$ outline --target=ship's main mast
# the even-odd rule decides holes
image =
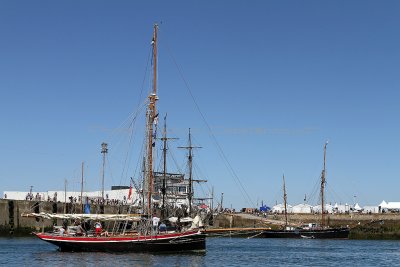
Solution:
[[[147,214],[151,215],[152,211],[152,200],[151,202],[154,181],[153,166],[153,146],[156,144],[153,144],[153,125],[155,121],[156,117],[156,101],[158,100],[157,93],[157,38],[158,26],[156,23],[154,26],[153,38],[152,42],[153,50],[153,85],[152,92],[149,96],[149,102],[147,116],[147,133],[148,137],[147,160],[147,192],[148,190],[147,199]]]

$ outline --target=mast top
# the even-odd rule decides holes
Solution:
[[[152,96],[156,97],[157,93],[157,42],[158,28],[158,24],[154,24],[153,37],[152,41],[153,49],[153,69],[153,92],[151,96]],[[157,100],[156,98],[155,100]]]

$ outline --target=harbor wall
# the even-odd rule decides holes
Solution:
[[[81,205],[68,203],[66,207],[64,203],[57,202],[16,200],[0,199],[0,236],[13,236],[29,235],[32,231],[36,231],[42,228],[49,229],[55,224],[60,225],[61,221],[44,220],[33,218],[21,217],[22,213],[40,212],[51,213],[69,213],[82,213]],[[328,214],[325,219],[331,227],[347,226],[351,227],[350,238],[359,239],[400,239],[400,214],[396,213],[387,213],[383,214]],[[266,217],[262,217],[246,214],[227,213],[218,215],[214,219],[214,228],[235,228],[246,227],[261,228],[269,227],[273,229],[281,228],[284,223],[285,217],[281,214],[271,214]],[[127,213],[129,207],[122,205],[91,205],[91,213],[120,214]],[[316,214],[291,214],[288,216],[289,224],[293,225],[320,222],[321,215]]]
[[[65,213],[65,209],[69,214],[72,210],[76,213],[82,213],[82,209],[80,204],[74,204],[68,203],[66,204],[58,202],[36,201],[14,200],[0,199],[0,236],[7,236],[12,235],[16,236],[27,235],[44,227],[47,229],[51,229],[54,224],[60,224],[60,221],[42,220],[38,218],[30,218],[21,216],[22,213],[38,213],[42,212],[49,213]],[[111,214],[126,213],[129,206],[119,205],[108,205],[104,206],[96,205],[91,205],[91,209],[92,213],[102,213]]]

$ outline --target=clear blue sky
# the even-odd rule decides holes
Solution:
[[[195,144],[204,147],[195,154],[198,178],[207,178],[218,196],[223,192],[226,206],[240,207],[249,206],[224,163],[173,62],[171,54],[179,65],[201,110],[229,161],[254,203],[263,201],[270,205],[281,201],[281,178],[284,171],[287,181],[288,200],[290,204],[302,202],[305,194],[311,195],[321,172],[324,141],[329,138],[327,161],[328,202],[354,203],[354,195],[361,205],[379,204],[381,200],[398,201],[399,176],[400,96],[400,3],[395,1],[143,1],[31,1],[0,1],[0,125],[0,191],[27,190],[33,185],[34,191],[63,190],[64,178],[69,179],[69,190],[79,190],[80,164],[85,161],[88,190],[100,190],[101,157],[100,143],[107,140],[110,148],[106,185],[126,184],[133,171],[123,176],[123,155],[127,147],[123,143],[126,133],[121,124],[146,96],[149,86],[147,82],[140,98],[150,45],[153,22],[160,22],[159,77],[160,115],[168,111],[170,133],[181,139],[170,144],[170,148],[185,144],[187,127],[193,128]],[[142,122],[138,121],[133,150],[140,151]],[[174,154],[178,162],[183,162],[184,152],[177,150]],[[131,170],[138,160],[132,155]]]

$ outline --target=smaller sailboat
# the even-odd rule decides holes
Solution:
[[[348,227],[330,228],[325,222],[325,214],[324,192],[326,181],[326,153],[327,141],[324,146],[324,162],[323,169],[321,175],[321,187],[320,191],[321,201],[321,224],[314,223],[310,223],[301,227],[292,227],[288,226],[287,207],[287,198],[285,184],[285,179],[283,175],[283,187],[284,195],[283,195],[285,210],[284,208],[285,216],[285,226],[283,230],[268,230],[264,231],[261,237],[268,238],[293,238],[316,239],[344,239],[348,238],[350,230]]]

